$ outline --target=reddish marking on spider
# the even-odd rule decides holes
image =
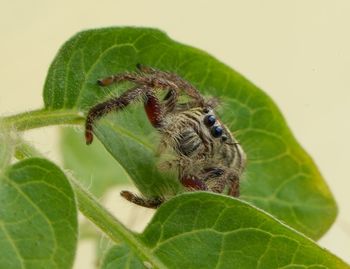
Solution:
[[[86,142],[87,145],[91,144],[93,140],[93,135],[90,131],[86,131],[88,132],[85,132],[85,136]]]
[[[207,190],[207,187],[204,182],[200,180],[196,177],[191,176],[187,175],[181,178],[181,182],[183,186],[191,189],[200,190]]]
[[[147,95],[147,99],[144,105],[147,116],[151,124],[156,128],[160,126],[161,120],[161,110],[158,98],[152,95]]]

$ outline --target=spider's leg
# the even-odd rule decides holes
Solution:
[[[165,73],[168,80],[171,81],[180,89],[187,95],[195,101],[196,105],[204,106],[205,102],[204,98],[203,97],[197,89],[191,84],[177,75],[173,73]]]
[[[133,72],[135,73],[122,73],[109,76],[98,80],[98,84],[102,86],[107,86],[116,83],[128,81],[154,88],[165,90],[171,89],[177,92],[175,102],[177,101],[177,95],[182,91],[191,98],[194,99],[196,105],[204,106],[205,101],[198,90],[192,85],[181,77],[174,73],[166,72],[154,69],[150,67],[139,64],[138,63],[137,67],[142,73]]]
[[[198,105],[204,105],[204,99],[196,88],[188,82],[176,74],[174,73],[157,70],[147,66],[141,65],[137,65],[137,66],[140,71],[146,73],[146,74],[150,74],[153,79],[153,81],[157,81],[157,79],[160,83],[159,84],[169,85],[171,89],[172,88],[178,91],[182,91],[187,95],[195,100],[195,104]],[[177,95],[179,94],[178,92]]]
[[[140,206],[141,206],[149,208],[158,208],[164,201],[164,199],[160,197],[154,198],[144,198],[136,195],[128,191],[122,191],[120,194],[122,197],[131,202]]]
[[[228,195],[235,197],[239,197],[240,195],[239,180],[238,176],[234,175],[230,175],[230,179],[231,185],[229,188],[229,192]]]
[[[125,92],[121,95],[119,97],[113,98],[104,102],[98,104],[91,108],[88,113],[86,120],[85,127],[85,136],[87,144],[91,144],[93,139],[93,125],[96,120],[109,113],[113,111],[117,111],[122,109],[129,105],[132,101],[137,100],[145,95],[150,89],[146,87],[138,86]]]
[[[125,92],[121,96],[106,101],[98,104],[91,108],[88,113],[86,120],[85,129],[85,136],[87,144],[91,144],[93,139],[93,125],[96,120],[109,113],[115,111],[122,110],[132,102],[136,100],[144,99],[144,105],[146,113],[150,122],[155,128],[159,128],[162,126],[163,116],[163,111],[158,99],[155,94],[153,89],[146,86],[138,86]]]
[[[178,99],[178,94],[179,90],[176,84],[169,80],[165,79],[161,77],[157,77],[158,71],[155,70],[149,67],[139,65],[139,68],[144,74],[130,73],[123,73],[114,75],[98,80],[98,84],[101,86],[107,86],[116,83],[128,81],[154,89],[163,90],[169,90],[164,99],[165,102],[163,106],[164,108],[164,113],[168,113],[174,110],[176,103]],[[151,110],[152,104],[152,95],[149,99],[149,104]],[[151,111],[147,107],[148,105],[145,105],[146,112]],[[145,74],[152,74],[155,73],[155,76]],[[153,120],[150,119],[151,122],[154,126]],[[159,101],[157,103],[160,109]]]
[[[172,81],[168,79],[164,76],[164,72],[157,71],[149,67],[142,66],[141,69],[142,73],[134,72],[128,72],[116,74],[100,79],[97,81],[100,86],[108,86],[114,83],[126,82],[127,81],[146,86],[153,88],[162,89],[162,90],[172,88],[177,88],[177,85]]]
[[[119,73],[121,74],[117,74],[102,78],[102,79],[97,80],[97,83],[101,86],[108,86],[114,83],[124,82],[127,81],[134,82],[140,84],[146,84],[145,82],[146,77],[141,76],[140,74],[134,73]]]
[[[178,98],[179,96],[178,91],[177,91],[174,89],[170,89],[165,96],[163,100],[164,101],[165,101],[164,107],[167,113],[174,111],[175,107],[176,107]]]

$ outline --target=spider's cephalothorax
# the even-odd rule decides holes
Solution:
[[[159,152],[169,149],[174,153],[175,159],[169,164],[179,170],[179,181],[188,190],[204,190],[228,194],[235,197],[239,197],[239,180],[245,166],[245,155],[240,145],[214,112],[215,102],[211,100],[207,101],[203,98],[196,88],[175,74],[157,70],[149,67],[138,65],[138,72],[113,75],[97,81],[102,86],[127,81],[135,83],[134,87],[126,91],[118,97],[106,101],[91,108],[87,116],[85,134],[87,145],[93,141],[93,125],[95,120],[110,112],[120,110],[137,100],[143,100],[146,113],[150,122],[161,134],[161,140],[159,148]],[[139,205],[152,208],[156,208],[164,201],[164,197],[146,198],[137,196],[127,191],[123,191],[121,195],[128,200]],[[157,94],[160,91],[166,91],[165,97],[160,101]],[[179,103],[179,96],[186,95],[190,100]]]

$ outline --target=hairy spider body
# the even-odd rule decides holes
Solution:
[[[175,74],[157,70],[149,67],[138,65],[139,71],[134,73],[124,73],[111,76],[98,81],[99,85],[103,86],[128,81],[135,83],[135,87],[125,92],[118,97],[111,99],[92,107],[88,113],[86,121],[85,135],[87,144],[91,143],[93,139],[93,123],[99,118],[110,112],[123,109],[134,101],[143,100],[146,113],[150,122],[159,132],[161,136],[159,148],[159,155],[167,150],[171,151],[176,159],[167,162],[167,166],[178,170],[179,180],[188,191],[203,190],[224,193],[235,197],[239,197],[239,180],[245,166],[246,157],[243,150],[238,142],[213,111],[216,105],[214,100],[206,101],[201,95],[196,88]],[[121,195],[128,200],[144,207],[156,208],[164,201],[164,197],[146,198],[135,195],[127,191],[122,191]],[[163,100],[159,100],[157,93],[165,90],[166,94]],[[190,100],[180,103],[178,98],[182,95],[186,95]]]

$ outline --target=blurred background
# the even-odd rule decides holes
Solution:
[[[0,76],[1,80],[0,95],[0,114],[6,115],[42,107],[41,93],[48,68],[60,46],[75,33],[84,29],[111,26],[146,26],[158,28],[168,33],[173,39],[205,50],[241,73],[268,93],[274,100],[282,111],[293,132],[301,144],[315,160],[336,198],[339,208],[339,214],[335,224],[319,243],[349,263],[350,259],[350,184],[349,176],[350,122],[348,118],[350,114],[350,1],[296,0],[282,1],[278,0],[190,1],[181,0],[173,1],[152,0],[146,1],[127,0],[97,1],[0,0]],[[120,200],[118,190],[114,189],[101,198],[108,208],[134,230],[141,231],[154,211],[136,207]],[[55,126],[28,132],[25,137],[58,164],[62,162],[58,153],[58,130]],[[75,268],[94,268],[94,256],[96,245],[87,237],[79,244]],[[101,250],[111,243],[105,238],[97,246]]]

